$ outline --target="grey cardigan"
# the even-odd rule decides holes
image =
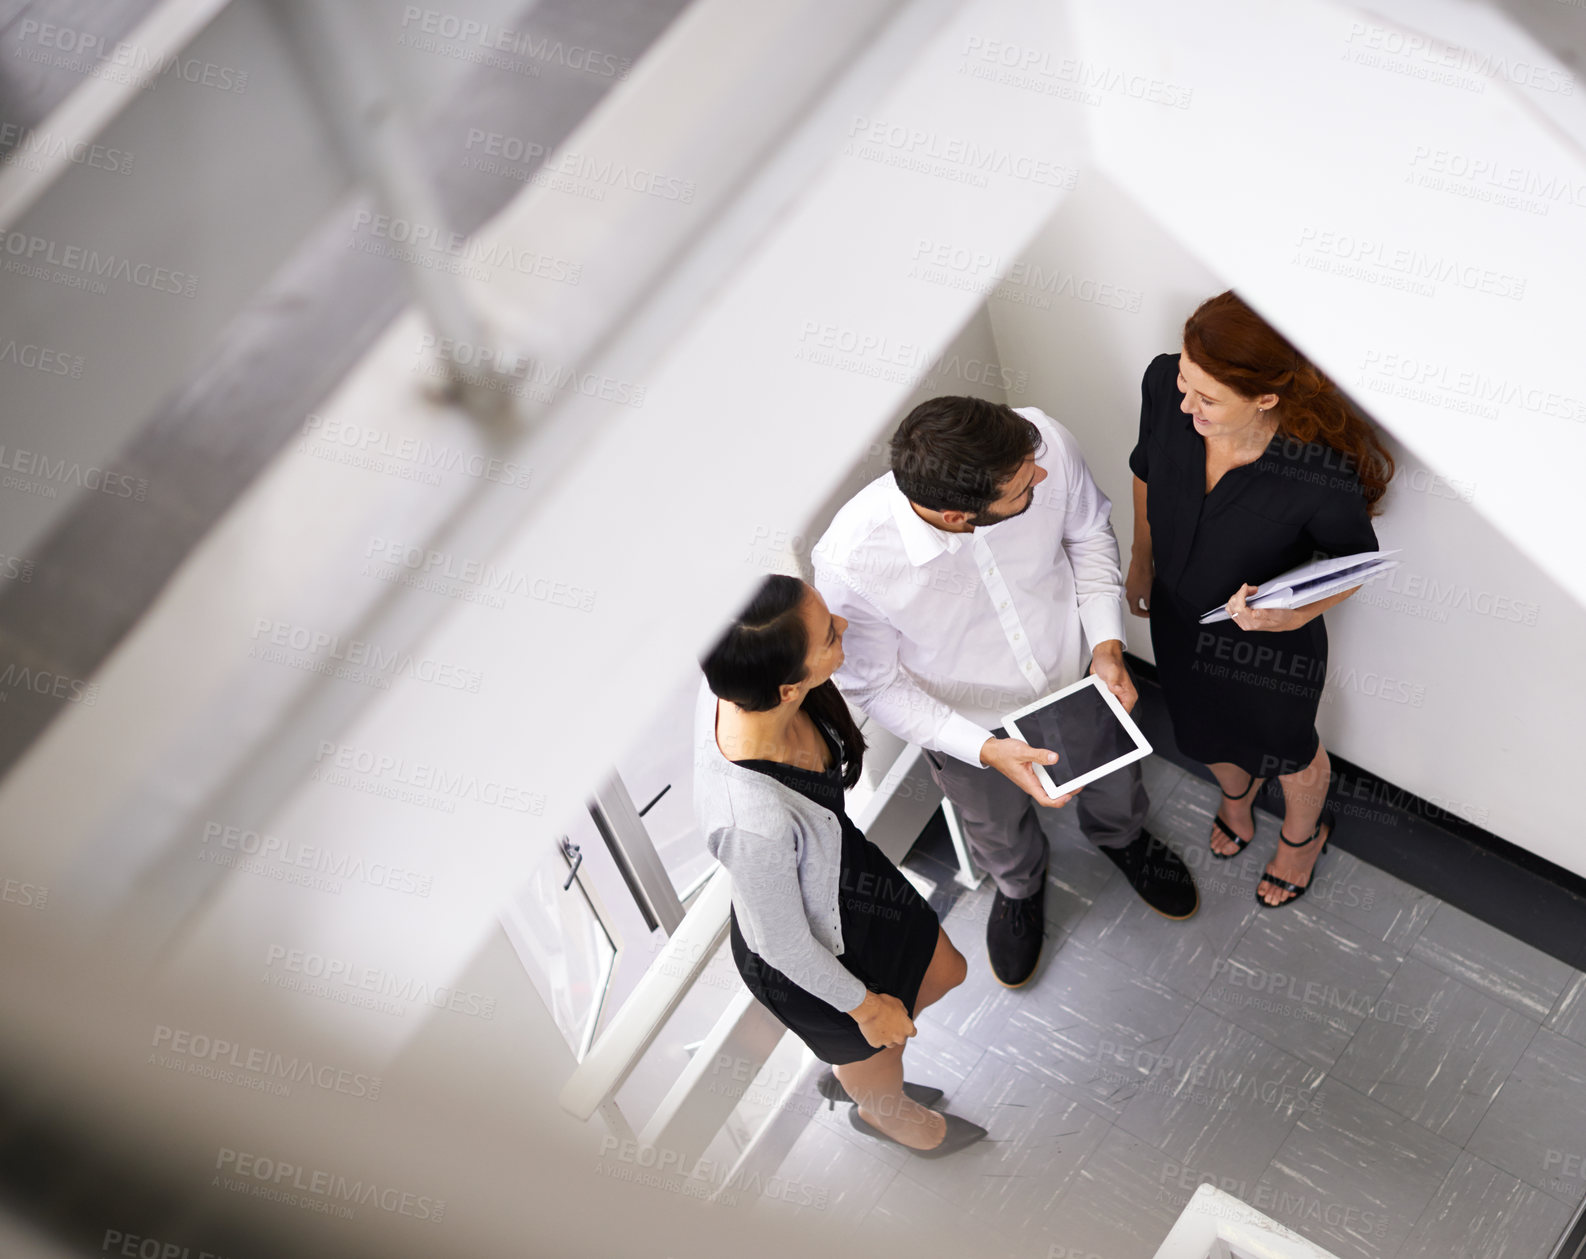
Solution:
[[[866,985],[838,961],[843,945],[838,902],[843,831],[835,814],[767,775],[729,761],[716,744],[716,698],[702,682],[695,715],[694,808],[709,850],[731,874],[733,907],[747,947],[802,988],[843,1012],[854,1010],[866,997]]]

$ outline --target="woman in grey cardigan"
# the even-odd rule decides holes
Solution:
[[[698,711],[695,807],[708,847],[733,877],[732,950],[740,972],[751,992],[824,1061],[833,1064],[836,1081],[857,1103],[849,1118],[856,1129],[932,1158],[961,1148],[986,1134],[977,1126],[929,1108],[941,1091],[904,1083],[902,1057],[906,1040],[917,1032],[912,1017],[964,980],[966,964],[919,893],[845,815],[842,791],[859,781],[865,742],[830,678],[842,662],[843,618],[832,616],[818,592],[793,577],[772,576],[702,663],[707,682]]]

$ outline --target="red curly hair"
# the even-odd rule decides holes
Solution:
[[[1375,515],[1396,466],[1371,424],[1360,415],[1334,384],[1231,290],[1205,300],[1185,322],[1182,348],[1191,361],[1246,400],[1273,393],[1279,400],[1274,410],[1280,433],[1304,443],[1322,442],[1350,458],[1357,472],[1369,511]]]

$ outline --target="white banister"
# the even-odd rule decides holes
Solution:
[[[581,1119],[588,1119],[618,1090],[684,998],[727,933],[731,896],[731,881],[725,869],[717,869],[634,990],[561,1090],[559,1100],[562,1107]]]
[[[1337,1256],[1264,1215],[1261,1211],[1207,1183],[1200,1185],[1156,1253],[1154,1259],[1337,1259]]]
[[[100,133],[170,67],[171,62],[215,17],[230,0],[166,0],[153,8],[141,23],[117,42],[117,48],[130,50],[130,64],[113,63],[114,73],[90,74],[36,128],[53,142],[32,153],[20,145],[0,166],[0,231],[9,231],[60,177],[71,170],[82,145],[93,143]]]

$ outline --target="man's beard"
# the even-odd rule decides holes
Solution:
[[[988,510],[976,513],[967,519],[966,523],[975,528],[986,527],[1022,515],[1033,507],[1034,497],[1032,492],[1029,500],[1023,508],[1005,515],[999,515]]]

